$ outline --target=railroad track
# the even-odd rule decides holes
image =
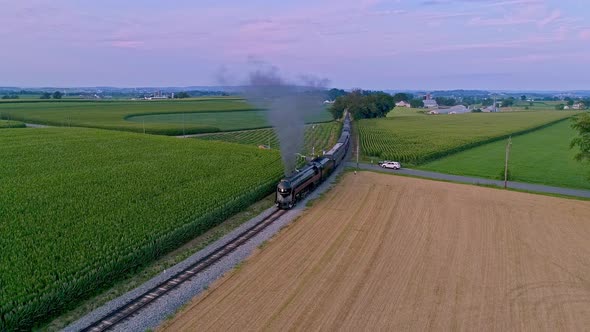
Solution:
[[[189,280],[195,275],[203,271],[227,255],[262,231],[285,213],[285,210],[276,209],[273,213],[241,233],[225,245],[213,251],[185,269],[179,272],[120,307],[97,320],[80,331],[87,332],[91,332],[106,331],[111,329],[122,322],[129,317],[139,312],[140,310],[185,282]]]

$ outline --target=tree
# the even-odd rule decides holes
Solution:
[[[175,98],[183,99],[186,98],[190,98],[190,95],[186,92],[182,91],[177,94],[175,94]]]
[[[59,91],[55,91],[52,96],[54,100],[55,99],[61,99],[63,95],[63,93]]]
[[[570,148],[573,148],[577,146],[580,150],[575,156],[575,159],[580,162],[585,161],[590,161],[590,113],[587,112],[580,114],[573,118],[572,128],[578,131],[579,136],[574,138],[570,144]]]
[[[44,92],[40,97],[40,99],[49,99],[51,98],[51,94],[47,92]]]
[[[559,104],[555,106],[555,109],[558,110],[564,110],[565,105],[563,104]]]
[[[510,107],[514,105],[515,99],[514,97],[510,97],[503,100],[502,101],[502,107]]]
[[[462,98],[462,102],[461,104],[465,106],[473,105],[481,103],[481,102],[478,98],[470,96],[467,96]]]
[[[487,98],[482,100],[482,106],[486,107],[488,106],[492,106],[493,102],[494,102],[493,99],[489,98]]]
[[[457,105],[457,102],[455,98],[437,97],[435,99],[438,105],[445,106],[453,106]]]
[[[419,98],[415,98],[410,100],[410,104],[412,108],[422,108],[424,105],[423,100]]]
[[[329,110],[332,115],[334,119],[341,119],[347,106],[347,102],[348,102],[344,96],[339,96],[335,101],[329,109]]]
[[[402,101],[408,102],[411,99],[409,95],[405,93],[396,93],[393,97],[393,99],[396,103]]]
[[[330,111],[335,119],[340,119],[343,115],[345,110],[348,110],[352,117],[356,119],[384,117],[389,111],[395,107],[395,103],[392,96],[386,93],[382,92],[365,91],[359,90],[354,90],[349,94],[337,97],[334,103],[330,109]]]
[[[327,92],[327,96],[329,100],[335,100],[339,97],[348,94],[347,92],[341,89],[332,88]]]
[[[523,95],[520,97],[521,101],[526,101],[527,99],[526,95]]]

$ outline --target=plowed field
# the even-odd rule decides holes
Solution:
[[[217,283],[164,327],[167,331],[256,330],[439,330],[547,330],[583,330],[590,326],[590,203],[586,202],[470,186],[363,172],[346,175],[339,185],[238,269]]]

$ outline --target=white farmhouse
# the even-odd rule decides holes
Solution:
[[[405,101],[402,101],[395,103],[395,106],[398,107],[402,107],[411,108],[411,107],[410,103],[409,103]]]
[[[572,106],[572,109],[577,110],[581,110],[585,109],[585,105],[582,103],[577,103]]]

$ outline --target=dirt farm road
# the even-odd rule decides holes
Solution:
[[[385,169],[377,165],[360,163],[359,166],[360,169],[399,173],[400,174],[409,175],[432,179],[464,183],[492,185],[500,187],[503,187],[504,183],[503,181],[497,180],[473,177],[447,174],[435,172],[404,168],[397,170]],[[544,185],[509,181],[508,184],[508,188],[541,193],[557,194],[561,195],[582,197],[586,198],[590,198],[590,190],[556,187]],[[351,162],[347,162],[346,167],[356,168],[356,163]]]
[[[585,330],[590,324],[590,203],[581,201],[368,172],[347,173],[337,186],[236,270],[215,283],[207,292],[196,298],[175,318],[162,327],[165,331],[324,330],[545,330]]]

